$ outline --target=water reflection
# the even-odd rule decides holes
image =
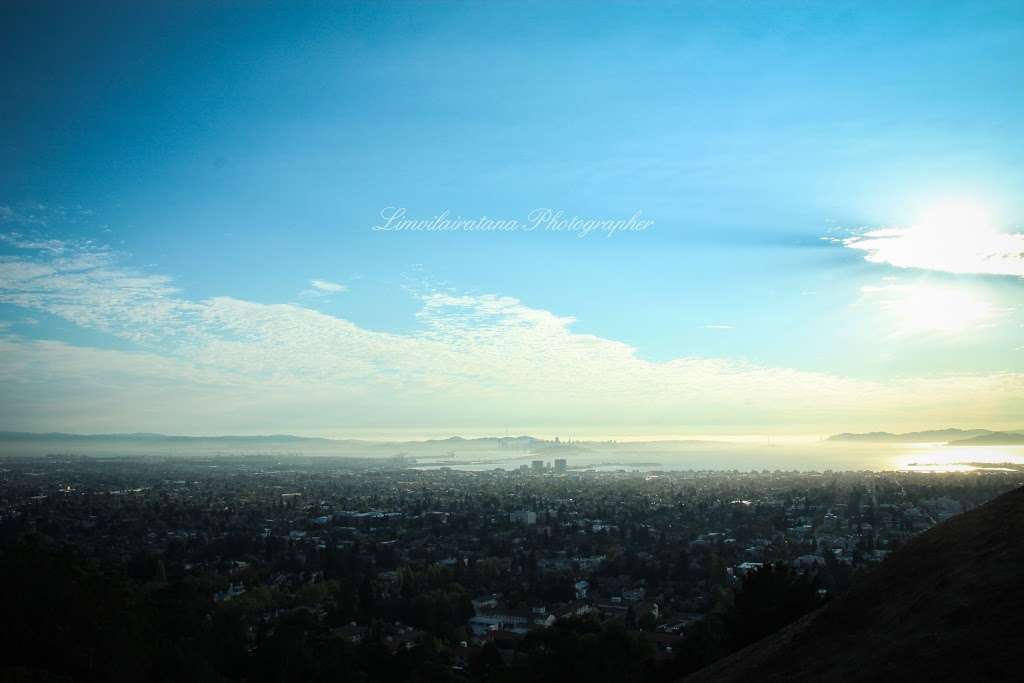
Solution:
[[[980,446],[960,447],[937,444],[876,444],[870,443],[848,444],[820,441],[816,443],[763,444],[699,442],[659,442],[586,445],[569,452],[523,452],[514,454],[493,452],[468,452],[453,454],[442,461],[419,457],[418,469],[433,469],[443,467],[464,470],[518,469],[538,458],[550,465],[554,458],[565,458],[572,470],[589,469],[595,471],[658,471],[707,470],[866,471],[964,472],[985,469],[1000,469],[999,464],[1024,465],[1024,446]]]
[[[970,471],[981,469],[1006,469],[995,467],[988,467],[984,465],[1013,464],[1024,464],[1024,447],[1016,446],[981,446],[961,447],[930,444],[910,444],[910,452],[902,455],[895,459],[893,469],[911,471],[955,472]]]

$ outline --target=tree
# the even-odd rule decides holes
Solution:
[[[754,642],[792,622],[821,604],[815,581],[783,564],[777,563],[764,566],[747,573],[740,588],[735,597],[735,643],[738,648]]]
[[[505,667],[504,663],[497,647],[493,642],[488,642],[470,659],[469,666],[471,672],[475,680],[486,681],[496,672]]]

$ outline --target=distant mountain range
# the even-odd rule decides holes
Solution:
[[[523,441],[533,443],[553,443],[529,436],[503,437],[484,437],[468,439],[460,436],[454,436],[443,439],[433,439],[414,441],[395,441],[389,442],[373,440],[347,439],[334,439],[319,437],[306,437],[284,434],[262,435],[229,435],[207,436],[168,435],[156,433],[142,433],[79,434],[56,432],[37,433],[33,432],[8,432],[0,431],[0,439],[15,440],[36,440],[40,439],[59,440],[119,440],[142,441],[179,441],[183,442],[220,441],[271,442],[275,443],[286,442],[364,443],[453,443],[476,442],[506,442]]]
[[[948,429],[921,431],[905,433],[875,432],[863,433],[843,433],[828,437],[827,441],[837,442],[884,443],[945,443],[949,445],[1024,445],[1024,433],[1012,432],[1004,432],[982,429],[966,430],[952,428]]]
[[[692,675],[685,681],[727,683],[746,681],[940,681],[1019,680],[1024,664],[1024,582],[1020,581],[1020,568],[1024,562],[1024,489],[1017,488],[975,509],[941,523],[914,539],[856,582],[849,593],[758,642]]]
[[[0,432],[0,440],[17,441],[107,441],[181,443],[215,442],[280,443],[313,442],[334,442],[334,440],[314,437],[303,437],[288,435],[236,436],[232,435],[216,436],[188,436],[147,433],[76,434],[56,432],[41,433],[25,432]]]
[[[964,446],[969,445],[1024,445],[1024,433],[1012,432],[993,432],[973,437],[952,442],[948,445]]]
[[[326,455],[361,457],[388,457],[400,455],[438,460],[450,457],[504,456],[533,454],[540,458],[570,456],[591,452],[615,450],[620,447],[613,442],[548,440],[527,435],[468,438],[457,436],[439,439],[392,441],[306,437],[284,434],[262,435],[185,436],[149,433],[93,434],[0,432],[0,454],[15,455],[48,454],[109,455],[209,455],[222,454],[273,455]],[[826,441],[840,443],[945,443],[949,445],[1024,445],[1024,433],[974,429],[945,429],[897,434],[885,432],[857,434],[848,433],[831,436]],[[630,451],[660,452],[670,448],[730,445],[727,441],[676,440],[628,442]]]
[[[393,456],[409,450],[408,456],[441,457],[450,453],[470,451],[544,451],[581,448],[575,444],[558,443],[529,436],[466,438],[455,436],[449,438],[417,441],[379,441],[306,437],[283,434],[252,436],[229,435],[221,436],[188,436],[147,433],[112,434],[92,434],[0,432],[0,454],[38,454],[43,453],[97,455],[153,454],[157,455],[234,453],[257,454],[345,455],[370,457]]]

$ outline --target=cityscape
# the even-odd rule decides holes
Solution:
[[[1024,667],[1024,5],[1023,0],[516,0],[259,0],[0,0],[0,683],[821,683],[1020,681]]]
[[[23,540],[5,558],[5,575],[53,587],[42,608],[58,610],[72,623],[90,622],[90,600],[119,600],[131,605],[131,618],[152,623],[108,623],[118,637],[99,647],[89,675],[109,679],[146,677],[144,627],[160,633],[154,655],[167,679],[316,680],[563,680],[583,672],[614,672],[618,680],[678,680],[846,592],[858,575],[878,565],[918,534],[1024,483],[1024,467],[995,467],[966,472],[607,471],[568,468],[566,459],[541,460],[510,470],[414,469],[403,455],[382,459],[276,457],[245,455],[104,458],[54,455],[2,458],[2,535]],[[86,584],[71,600],[55,576],[70,564]],[[25,586],[8,584],[4,602],[18,615],[39,614],[19,599]],[[26,622],[8,637],[20,642],[41,625]],[[97,567],[118,568],[119,580],[95,574]]]

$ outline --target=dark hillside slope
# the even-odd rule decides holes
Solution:
[[[1024,673],[1024,488],[1018,488],[980,507],[949,520],[916,537],[859,582],[847,594],[788,627],[690,676],[686,681],[875,681],[922,681],[1022,680]]]

